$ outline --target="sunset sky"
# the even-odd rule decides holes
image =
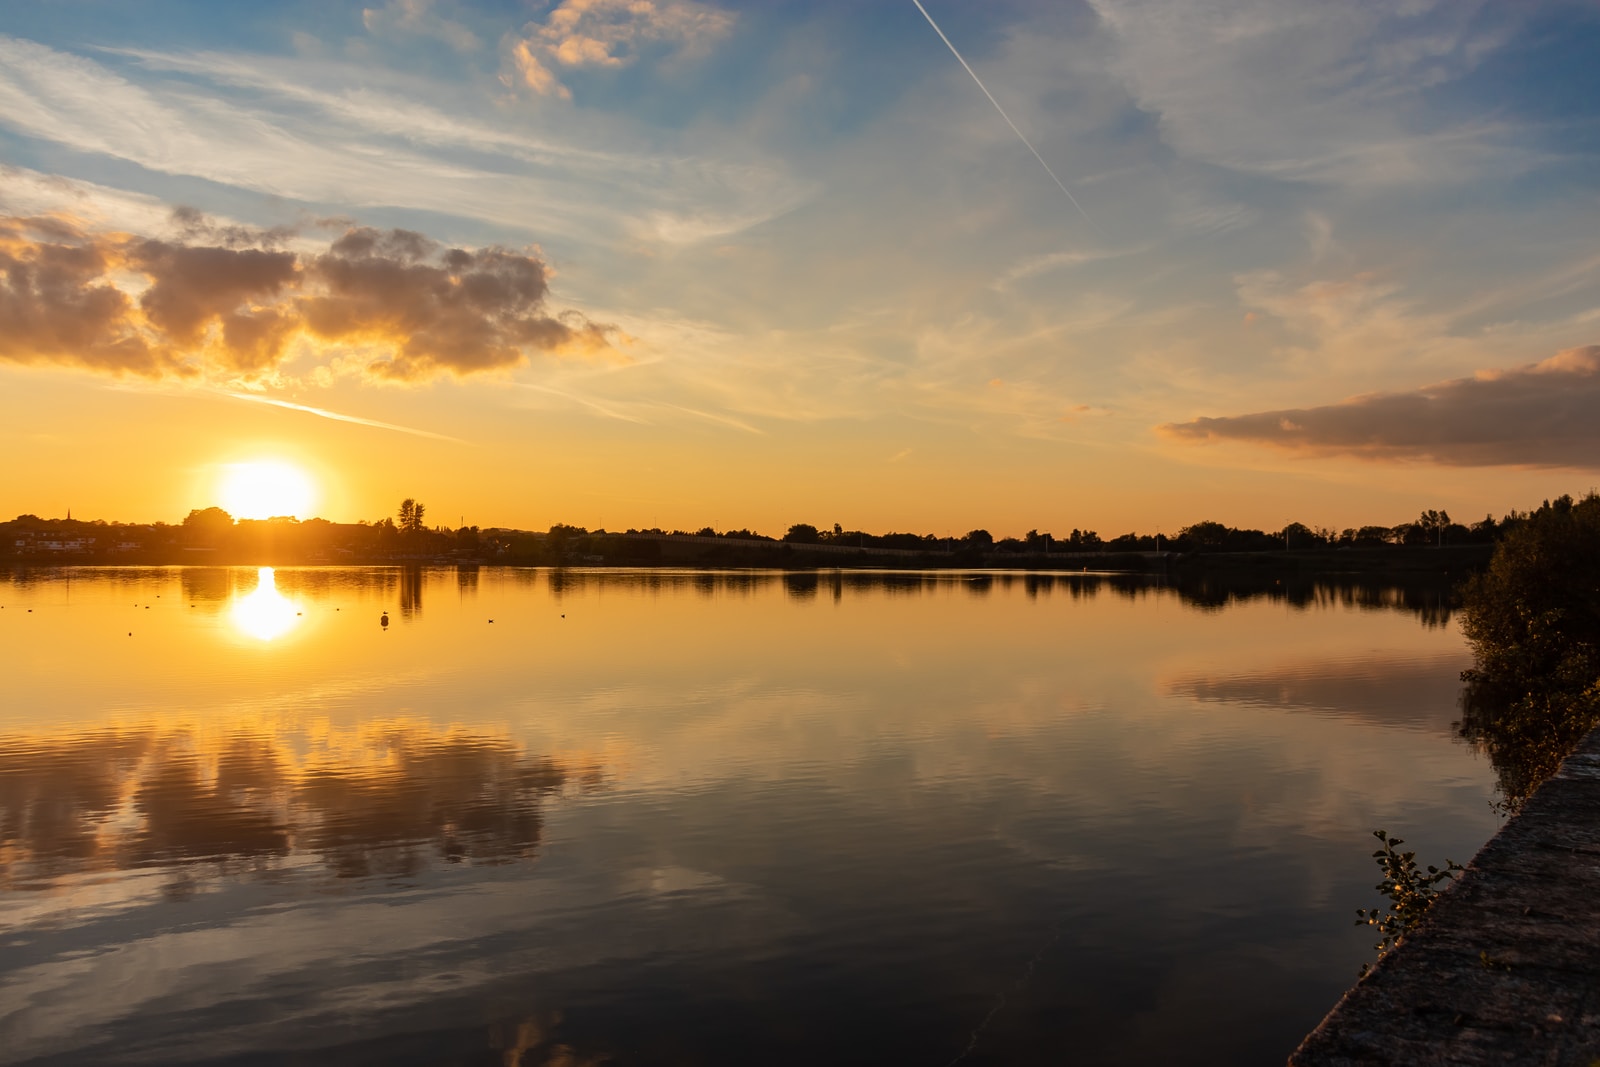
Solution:
[[[933,533],[1167,529],[1208,518],[1245,526],[1394,524],[1436,507],[1465,522],[1600,483],[1600,9],[1591,3],[1329,3],[1324,0],[922,2],[994,102],[910,0],[718,4],[659,0],[386,0],[242,4],[58,0],[0,7],[0,514],[175,522],[222,497],[238,464],[277,463],[309,478],[313,513],[343,522],[384,517],[407,495],[427,502],[431,523],[752,528],[777,535],[792,522]]]

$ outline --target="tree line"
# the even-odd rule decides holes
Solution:
[[[566,562],[652,562],[659,553],[618,538],[710,538],[733,545],[852,548],[893,551],[968,561],[1007,556],[1032,557],[1060,554],[1171,553],[1190,554],[1491,544],[1529,519],[1529,513],[1512,511],[1497,521],[1492,515],[1470,525],[1456,523],[1446,511],[1426,509],[1414,520],[1393,525],[1352,527],[1339,531],[1293,522],[1277,530],[1232,527],[1214,520],[1201,520],[1171,532],[1128,532],[1107,539],[1091,528],[1055,533],[1033,529],[1018,537],[996,537],[983,528],[958,536],[862,530],[795,522],[779,537],[743,528],[719,531],[709,526],[693,530],[652,528],[611,531],[559,523],[542,532],[496,527],[428,525],[426,503],[410,496],[401,501],[394,515],[355,523],[335,523],[319,518],[236,519],[220,507],[195,508],[180,524],[137,524],[76,520],[47,520],[28,513],[0,526],[0,558],[23,560],[63,558],[147,562],[217,557],[219,561],[282,560],[328,562],[418,558],[556,564]]]

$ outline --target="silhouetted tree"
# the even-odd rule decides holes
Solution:
[[[183,522],[183,528],[186,540],[193,544],[215,547],[233,531],[234,521],[231,515],[223,509],[214,506],[209,508],[191,510]]]
[[[1592,493],[1576,504],[1568,495],[1546,503],[1500,541],[1488,569],[1465,586],[1462,628],[1474,652],[1475,667],[1463,675],[1469,684],[1464,700],[1463,735],[1485,748],[1496,766],[1507,803],[1514,807],[1555,768],[1600,717],[1600,497]]]
[[[400,505],[398,516],[399,520],[398,526],[402,533],[415,535],[424,531],[425,505],[421,502],[407,497]]]
[[[786,542],[802,544],[815,544],[820,543],[820,535],[818,530],[814,525],[801,523],[790,526],[783,539]]]
[[[1180,529],[1179,538],[1189,542],[1196,547],[1215,548],[1224,547],[1227,543],[1230,529],[1220,522],[1205,520]]]

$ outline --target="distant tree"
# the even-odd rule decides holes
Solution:
[[[1442,544],[1444,532],[1453,524],[1447,511],[1439,511],[1428,509],[1421,512],[1417,521],[1412,525],[1420,535],[1421,542],[1427,544]]]
[[[1205,520],[1183,528],[1179,532],[1179,537],[1184,539],[1199,547],[1216,548],[1224,547],[1227,543],[1230,530],[1222,523],[1210,520]]]
[[[788,528],[783,540],[787,542],[799,544],[815,544],[820,543],[820,535],[818,530],[814,525],[799,523]]]
[[[403,533],[410,534],[417,534],[424,531],[425,507],[423,503],[407,497],[400,505],[398,516],[399,521],[398,526]]]
[[[1074,528],[1069,535],[1068,544],[1072,551],[1095,551],[1102,547],[1103,543],[1097,532],[1090,530],[1081,530]]]
[[[1320,539],[1307,525],[1298,522],[1294,522],[1285,526],[1279,533],[1275,539],[1289,549],[1301,549],[1311,547],[1318,543]]]
[[[184,520],[182,525],[186,539],[195,544],[214,547],[234,530],[234,518],[223,509],[216,506],[192,510]]]
[[[976,548],[985,549],[993,546],[994,540],[990,532],[985,529],[974,529],[966,534],[964,540],[970,545]]]

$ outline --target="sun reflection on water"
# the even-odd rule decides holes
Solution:
[[[258,584],[252,592],[235,600],[231,610],[232,622],[242,632],[263,641],[270,641],[283,635],[295,626],[300,616],[294,603],[283,596],[276,588],[274,568],[261,566],[258,570]]]

